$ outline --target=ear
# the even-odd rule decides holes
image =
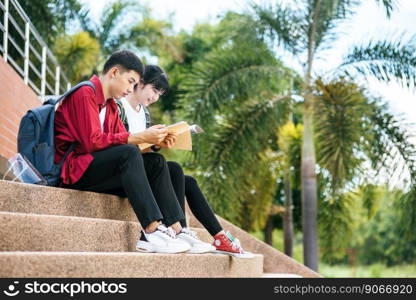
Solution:
[[[118,74],[120,70],[119,69],[117,66],[113,66],[108,72],[109,77],[111,78],[115,78]]]

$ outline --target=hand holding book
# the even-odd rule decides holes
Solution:
[[[169,148],[174,149],[178,149],[192,151],[192,141],[191,134],[195,134],[204,132],[197,124],[191,125],[183,121],[176,123],[165,127],[168,134],[164,141],[161,144],[162,147],[169,144],[174,144]],[[146,149],[150,147],[155,144],[147,143],[138,144],[141,150]]]

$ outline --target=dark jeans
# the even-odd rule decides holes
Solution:
[[[94,159],[87,170],[78,182],[69,186],[64,186],[69,188],[111,194],[122,196],[128,198],[137,217],[143,228],[146,228],[151,222],[162,220],[165,225],[169,226],[177,222],[185,219],[184,214],[179,204],[171,182],[167,164],[163,156],[157,153],[148,153],[144,154],[140,153],[137,147],[133,145],[119,145],[103,150],[91,153]]]
[[[175,192],[183,212],[185,212],[185,196],[192,212],[197,219],[208,231],[213,236],[215,235],[223,229],[219,223],[212,209],[203,194],[195,178],[184,174],[182,167],[178,163],[171,161],[167,162],[169,169],[170,175]],[[185,219],[180,222],[183,227],[187,226]]]

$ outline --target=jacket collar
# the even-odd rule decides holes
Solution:
[[[101,82],[98,76],[94,75],[90,78],[90,80],[94,85],[96,90],[96,94],[95,101],[97,105],[104,105],[105,102],[103,90]]]

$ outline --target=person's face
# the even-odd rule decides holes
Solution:
[[[134,85],[140,82],[140,75],[136,71],[130,70],[122,70],[117,67],[115,67],[110,70],[110,96],[117,99],[124,97],[133,92]]]
[[[152,84],[148,84],[143,86],[144,85],[138,87],[137,91],[139,94],[139,103],[147,107],[159,100],[160,96],[164,93],[155,88]]]

